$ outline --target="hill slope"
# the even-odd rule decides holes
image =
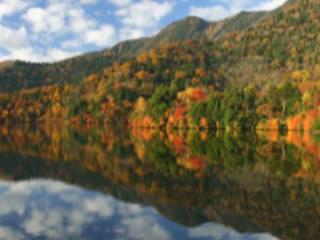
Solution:
[[[93,65],[97,71],[78,84],[43,87],[20,91],[15,94],[0,94],[0,119],[15,119],[19,121],[49,121],[63,119],[78,123],[82,122],[91,124],[129,118],[133,126],[154,127],[161,126],[182,128],[201,126],[205,128],[211,127],[236,129],[240,128],[251,129],[257,127],[278,130],[286,125],[290,129],[320,129],[320,58],[318,57],[320,40],[320,2],[316,0],[294,0],[273,12],[263,16],[250,14],[252,26],[243,30],[229,32],[221,35],[221,25],[216,31],[210,30],[210,36],[216,41],[208,41],[208,29],[214,28],[204,21],[194,18],[184,20],[191,26],[185,34],[191,38],[196,35],[195,40],[177,41],[180,35],[178,30],[183,22],[174,23],[153,39],[160,47],[139,54],[120,63],[116,62],[100,71],[104,65]],[[117,60],[126,53],[132,56],[140,51],[138,44],[135,50],[118,51]],[[97,54],[102,54],[110,59],[114,56],[109,50]],[[74,66],[82,69],[81,59],[76,57]],[[2,69],[13,69],[11,63],[5,63]],[[90,58],[95,59],[97,55],[93,54],[85,56],[91,64]],[[236,26],[225,24],[225,29],[234,29]],[[238,20],[239,27],[249,26]],[[195,29],[203,29],[200,37]],[[230,19],[243,18],[242,14]],[[68,60],[61,65],[68,66]],[[66,69],[72,74],[71,67]],[[169,43],[174,38],[176,43]],[[59,75],[58,69],[54,74]],[[161,33],[168,38],[161,37]],[[37,70],[33,73],[36,77]]]
[[[216,40],[221,38],[231,32],[244,30],[254,25],[266,15],[266,13],[260,12],[255,13],[243,12],[235,16],[227,19],[223,21],[211,23],[196,17],[190,17],[172,24],[153,37],[149,38],[144,38],[136,40],[126,41],[118,44],[112,48],[98,52],[87,54],[55,63],[49,64],[36,64],[19,61],[13,62],[5,68],[0,68],[0,92],[12,92],[20,89],[59,83],[74,83],[78,82],[88,75],[99,71],[106,67],[111,65],[113,61],[126,59],[134,57],[144,52],[161,46],[179,41],[190,39],[197,40]]]
[[[242,12],[234,16],[218,22],[209,22],[197,17],[188,17],[183,20],[175,22],[171,24],[152,38],[146,38],[138,40],[128,41],[120,43],[110,50],[105,50],[107,51],[123,57],[132,57],[142,53],[161,46],[179,41],[188,40],[201,40],[212,41],[220,39],[230,32],[239,31],[243,31],[255,25],[264,17],[269,13],[264,12]]]

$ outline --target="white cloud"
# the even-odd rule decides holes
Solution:
[[[119,39],[121,40],[134,39],[150,35],[158,30],[160,21],[172,11],[174,7],[175,3],[167,1],[159,2],[151,0],[144,0],[137,2],[125,1],[119,1],[117,4],[119,7],[115,14],[115,15],[121,19],[122,26],[119,32]]]
[[[86,31],[84,37],[84,42],[88,44],[93,44],[101,47],[105,46],[109,46],[113,44],[115,42],[116,36],[116,32],[113,26],[111,25],[105,24],[99,28]]]
[[[97,0],[80,0],[80,4],[85,5],[90,5],[98,3],[97,2]]]
[[[231,13],[234,14],[239,12],[242,10],[247,10],[252,11],[263,10],[268,11],[273,10],[278,7],[282,5],[289,0],[265,0],[261,1],[249,0],[222,0],[228,7],[229,8]]]
[[[160,3],[150,0],[146,0],[131,4],[126,7],[119,9],[116,13],[117,16],[120,17],[124,25],[137,27],[142,28],[148,28],[156,26],[162,18],[172,11],[174,4],[167,1]]]
[[[0,25],[0,46],[8,51],[21,49],[29,46],[29,43],[27,35],[27,31],[25,27],[20,27],[20,28],[16,30]]]
[[[257,6],[253,8],[255,9],[253,10],[273,10],[279,7],[288,1],[289,0],[268,0],[270,1],[265,1]]]
[[[81,47],[82,43],[83,44],[81,40],[79,39],[70,39],[72,40],[67,40],[62,43],[61,46],[62,48],[67,49],[71,49],[69,48],[73,49]]]
[[[23,19],[25,20],[32,25],[33,30],[35,33],[44,32],[60,32],[64,30],[66,14],[66,7],[68,7],[64,4],[59,3],[50,5],[46,8],[41,8],[37,7],[28,9],[28,11],[23,15]]]
[[[54,3],[43,10],[43,8],[30,8],[23,16],[31,25],[33,30],[33,34],[27,31],[26,27],[22,26],[17,29],[13,29],[0,25],[0,46],[8,52],[5,56],[1,56],[0,60],[8,60],[12,59],[25,60],[37,62],[52,61],[56,61],[67,58],[79,53],[79,51],[65,51],[56,47],[47,46],[44,50],[35,45],[45,39],[50,39],[55,37],[52,34],[56,33],[61,34],[65,29],[65,19],[66,15],[63,7],[64,5],[60,3]],[[72,18],[73,10],[69,11]],[[43,33],[50,34],[48,35],[40,35]],[[32,44],[34,38],[36,42]],[[29,39],[29,33],[31,38],[33,39]],[[41,41],[38,39],[41,38]]]
[[[224,4],[223,6],[217,4],[209,6],[201,6],[201,7],[193,5],[190,8],[189,13],[190,15],[200,17],[210,21],[216,21],[221,20],[236,14],[244,10],[251,11],[266,10],[268,11],[273,10],[289,0],[265,0],[259,3],[254,0],[221,0]]]
[[[125,27],[121,29],[119,34],[119,38],[121,41],[129,39],[137,39],[145,36],[146,34],[144,30],[145,29],[128,27]]]
[[[117,38],[117,33],[113,25],[100,23],[95,19],[87,14],[85,10],[79,4],[77,5],[72,1],[52,0],[48,0],[48,4],[42,7],[34,7],[30,8],[22,15],[22,19],[29,25],[33,33],[31,34],[34,45],[41,42],[49,48],[47,49],[41,50],[34,48],[26,48],[21,51],[13,48],[10,53],[1,59],[7,59],[11,58],[18,59],[27,59],[31,61],[43,62],[44,61],[55,61],[67,58],[81,52],[85,45],[92,45],[98,47],[105,47],[110,46],[116,42]],[[51,43],[56,43],[54,39],[67,36],[65,40],[60,43],[61,48],[57,47],[49,47]],[[97,1],[88,0],[79,2],[82,4],[93,4]]]
[[[68,16],[68,21],[69,27],[68,25],[69,31],[70,31],[74,33],[80,34],[90,29],[95,28],[98,24],[96,21],[88,17],[83,10],[84,9],[76,8],[78,9],[73,9],[69,10],[67,14]]]
[[[9,16],[10,16],[25,9],[29,4],[28,1],[22,0],[4,0],[0,1],[0,20],[2,17]]]
[[[43,57],[43,61],[57,61],[63,59],[69,58],[73,56],[78,55],[81,53],[77,51],[66,51],[56,48],[52,48],[54,49],[49,49],[46,56]]]
[[[206,7],[199,7],[191,6],[190,11],[190,15],[195,16],[206,19],[206,20],[215,21],[223,19],[231,15],[230,11],[227,9],[221,6],[217,5],[218,6]]]
[[[131,2],[132,4],[132,0],[109,0],[110,2],[111,3],[119,7],[122,7],[130,4]]]
[[[40,62],[45,61],[43,56],[39,54],[37,54],[33,48],[29,47],[27,48],[9,51],[11,52],[0,60],[8,60],[12,59],[17,60],[25,60],[35,62]]]
[[[189,12],[190,15],[195,16],[211,21],[219,21],[236,14],[243,10],[249,10],[248,8],[253,4],[251,3],[256,4],[253,0],[221,0],[221,1],[224,5],[215,4],[213,5],[203,6],[199,6],[191,5]]]
[[[49,48],[45,50],[45,51],[33,48],[30,45],[29,47],[18,49],[12,49],[7,55],[0,57],[0,61],[10,60],[14,59],[15,60],[24,60],[32,62],[48,62],[57,61],[68,58],[73,56],[78,55],[82,52],[78,51],[65,51],[61,49],[55,48]]]

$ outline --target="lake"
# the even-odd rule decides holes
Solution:
[[[196,131],[164,131],[141,129],[129,130],[122,126],[89,127],[73,126],[9,126],[5,125],[0,127],[0,239],[214,239],[320,239],[320,137],[309,133],[292,132],[281,134],[277,132],[260,132],[256,134]]]

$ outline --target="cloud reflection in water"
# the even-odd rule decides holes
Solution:
[[[241,234],[230,228],[219,224],[212,223],[208,223],[198,227],[190,228],[178,225],[160,215],[154,208],[121,202],[110,196],[95,192],[90,192],[74,186],[67,185],[61,182],[41,180],[11,183],[0,181],[0,239],[24,239],[28,238],[61,239],[164,239],[221,239],[270,240],[275,238],[268,234]]]

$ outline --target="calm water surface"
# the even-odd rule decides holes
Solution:
[[[265,132],[257,134],[240,134],[186,131],[161,132],[146,130],[129,131],[121,127],[90,128],[86,127],[46,126],[39,127],[17,126],[0,126],[0,239],[259,239],[320,239],[320,142],[318,136],[293,132],[283,135],[273,132]]]

